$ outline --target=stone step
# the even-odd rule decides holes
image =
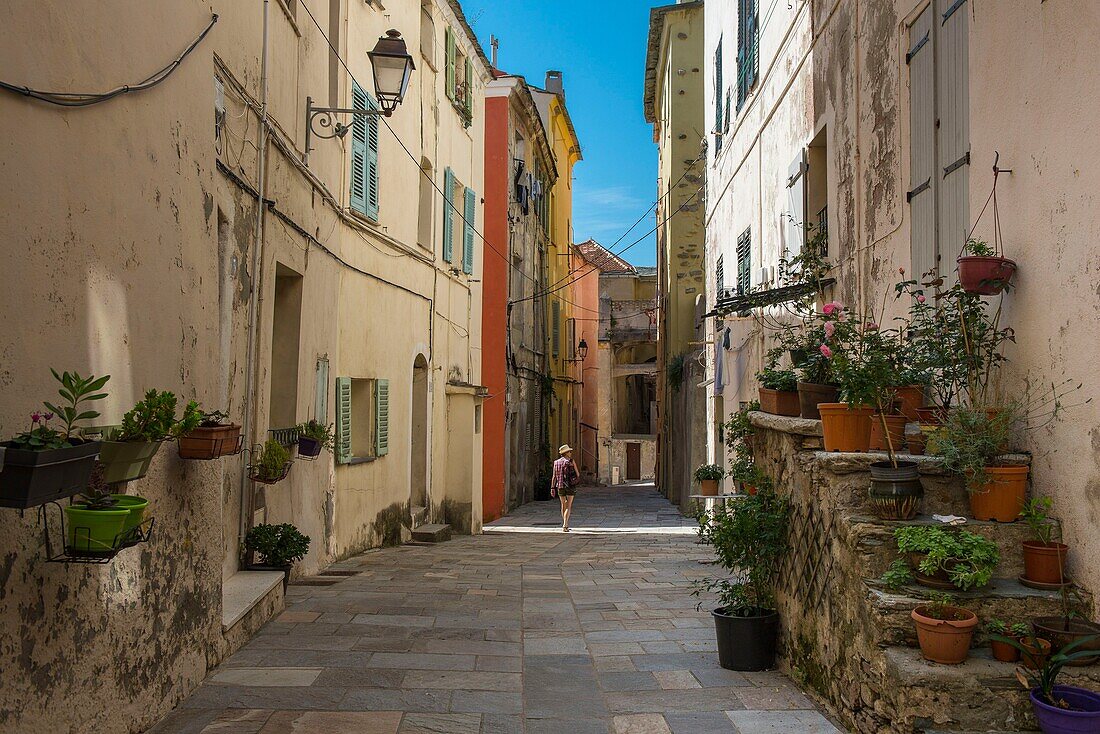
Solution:
[[[924,660],[918,649],[891,647],[884,650],[884,672],[893,693],[896,721],[908,724],[918,731],[963,734],[970,732],[1030,732],[1038,729],[1027,694],[1015,677],[1016,664],[995,661],[986,646],[972,650],[967,661],[959,665],[943,665]],[[1058,682],[1096,690],[1100,681],[1100,666],[1065,667]]]
[[[412,530],[412,540],[424,543],[438,543],[447,541],[451,539],[451,526],[448,524],[424,524]]]
[[[1000,619],[1009,623],[1026,622],[1036,617],[1062,614],[1062,596],[1060,592],[1036,590],[1024,586],[1015,579],[994,578],[987,587],[977,590],[951,592],[955,604],[966,608],[978,615],[979,625],[972,641],[972,647],[984,646],[987,640],[981,625],[992,619]],[[916,633],[910,614],[916,606],[927,603],[931,594],[943,592],[916,585],[904,587],[895,592],[886,589],[876,580],[866,580],[865,584],[868,596],[869,629],[873,630],[877,639],[873,641],[882,646],[917,646]],[[1080,605],[1086,612],[1091,606],[1091,601],[1085,593],[1078,590],[1082,598]]]
[[[919,515],[910,521],[889,521],[866,515],[854,515],[848,519],[851,545],[865,565],[860,572],[866,577],[877,578],[899,557],[893,535],[896,528],[906,526],[937,526],[948,527],[926,515]],[[997,544],[1001,560],[994,574],[1000,577],[1016,578],[1023,573],[1023,557],[1021,543],[1033,537],[1029,528],[1023,522],[1005,523],[968,519],[966,524],[958,527],[991,540]]]

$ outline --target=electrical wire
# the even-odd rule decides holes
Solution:
[[[54,105],[66,107],[83,107],[101,103],[128,93],[144,91],[152,88],[164,81],[179,67],[182,62],[201,42],[208,34],[220,17],[215,13],[206,27],[185,49],[177,58],[137,84],[119,86],[107,92],[101,93],[53,92],[32,89],[26,86],[21,86],[0,80],[0,88],[19,95],[33,98]]]

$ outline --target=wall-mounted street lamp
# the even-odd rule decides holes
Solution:
[[[373,71],[375,95],[380,109],[323,108],[314,106],[311,97],[307,97],[307,121],[304,162],[308,165],[312,136],[329,139],[345,136],[352,127],[333,119],[333,114],[374,115],[391,116],[396,107],[401,104],[406,93],[412,72],[415,68],[412,57],[408,52],[405,42],[397,30],[388,30],[385,37],[380,37],[373,50],[367,53]],[[315,122],[319,129],[314,129]]]
[[[586,359],[588,351],[588,346],[586,341],[583,337],[579,342],[576,349],[576,358],[565,361],[572,362],[580,362]]]

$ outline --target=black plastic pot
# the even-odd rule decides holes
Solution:
[[[305,436],[299,436],[298,441],[298,455],[305,457],[315,457],[319,455],[322,449],[322,443],[316,439]]]
[[[812,383],[798,382],[797,387],[799,396],[801,417],[808,419],[821,419],[818,407],[819,403],[832,403],[837,402],[839,389],[835,386]]]
[[[889,460],[870,464],[871,484],[869,490],[869,498],[872,507],[880,519],[893,520],[911,520],[917,513],[924,491],[919,476],[917,463],[909,461],[898,461],[896,469]]]
[[[73,496],[85,489],[99,453],[101,444],[97,441],[89,441],[84,443],[63,448],[43,451],[31,451],[12,448],[12,442],[0,443],[5,450],[0,467],[0,506],[21,509],[33,507],[49,502]]]
[[[715,623],[720,666],[726,669],[738,671],[760,671],[775,668],[776,646],[779,621],[778,612],[767,610],[752,610],[764,613],[753,616],[738,616],[725,613],[725,607],[711,611]]]

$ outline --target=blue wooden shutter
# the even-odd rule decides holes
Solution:
[[[454,102],[456,95],[456,43],[453,31],[448,27],[445,34],[446,44],[446,93],[448,98]]]
[[[389,406],[389,379],[376,379],[375,384],[375,398],[374,402],[375,412],[375,456],[381,456],[388,454]]]
[[[364,117],[366,128],[366,153],[364,177],[366,182],[365,203],[365,213],[372,219],[377,220],[379,215],[379,169],[378,165],[379,143],[379,123],[378,116]],[[367,101],[366,108],[372,110],[381,109],[373,96],[367,95]]]
[[[723,96],[723,84],[722,53],[723,37],[720,36],[714,57],[714,94],[715,116],[715,153],[720,152],[722,146],[723,116],[722,100]]]
[[[365,116],[355,115],[352,124],[352,145],[350,187],[350,208],[367,215],[368,207],[367,203],[368,139],[367,125]],[[367,109],[367,95],[358,85],[353,82],[352,93],[352,105],[355,110]]]
[[[443,259],[448,262],[453,262],[453,204],[455,181],[453,172],[449,167],[445,169],[443,219]]]
[[[471,59],[467,58],[465,62],[464,99],[464,106],[466,114],[466,126],[469,127],[472,121],[473,109],[473,65]]]
[[[475,231],[474,225],[476,214],[476,194],[471,188],[465,188],[465,197],[463,255],[463,271],[468,274],[473,274]]]
[[[351,427],[352,421],[351,378],[345,377],[338,377],[336,381],[336,425],[335,456],[337,464],[348,464],[352,458]]]

